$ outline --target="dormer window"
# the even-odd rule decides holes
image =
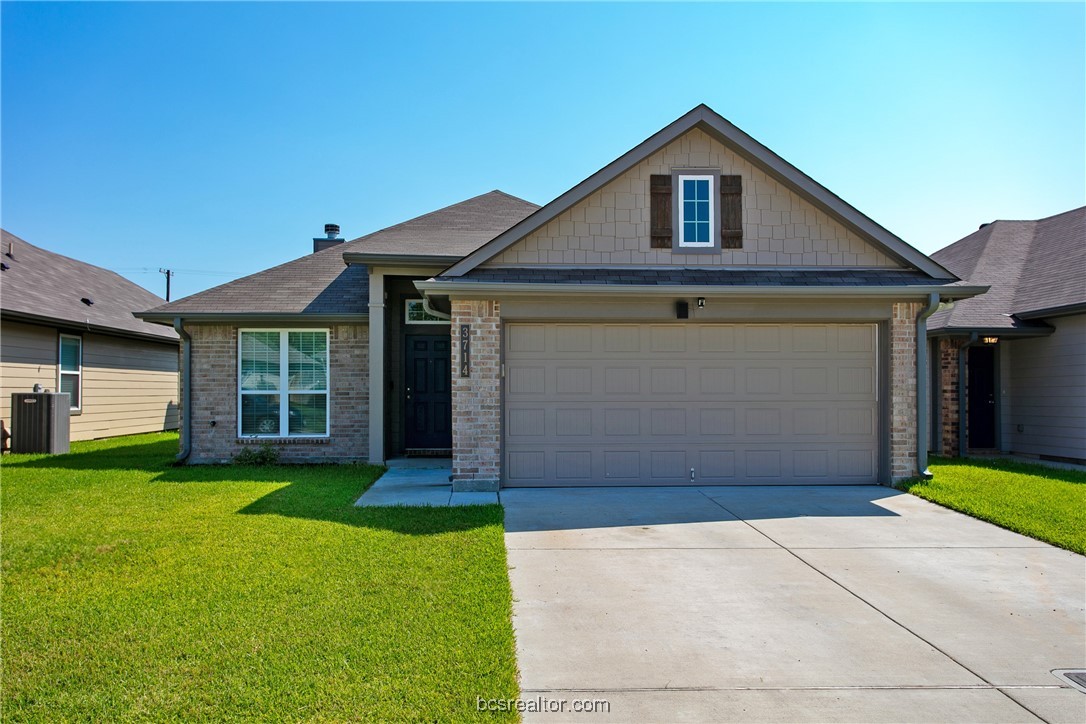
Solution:
[[[715,175],[692,175],[680,174],[678,177],[679,197],[679,238],[678,242],[680,247],[713,247],[716,236],[714,232],[715,212],[715,193],[714,188]]]

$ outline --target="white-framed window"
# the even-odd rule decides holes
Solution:
[[[404,318],[405,324],[450,324],[450,318],[436,315],[427,310],[423,299],[405,299],[405,303]]]
[[[679,174],[678,179],[678,212],[679,218],[678,229],[679,247],[714,247],[716,210],[715,193],[715,176],[698,174],[694,175]]]
[[[329,382],[329,333],[327,329],[301,329],[291,330],[241,329],[238,338],[238,435],[248,437],[328,437],[330,423]]]
[[[59,393],[68,393],[71,411],[80,411],[82,400],[81,390],[82,376],[82,338],[76,335],[60,334],[58,344],[58,381],[57,388]]]

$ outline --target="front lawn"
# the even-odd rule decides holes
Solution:
[[[518,695],[501,509],[497,506],[439,509],[356,509],[351,504],[382,470],[369,466],[259,467],[171,467],[177,435],[159,434],[75,444],[66,456],[5,456],[2,465],[2,709],[5,720],[229,719],[426,720],[493,719],[476,712],[476,696],[510,698]]]
[[[930,469],[934,476],[932,480],[910,482],[903,487],[911,493],[1000,526],[1079,553],[1086,553],[1086,473],[1000,459],[944,459],[932,459]]]

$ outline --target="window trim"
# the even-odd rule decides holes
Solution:
[[[235,382],[237,393],[237,437],[247,439],[330,439],[332,398],[331,391],[331,340],[329,328],[310,328],[239,328],[237,335],[237,360]],[[296,390],[292,394],[324,394],[326,398],[326,409],[325,432],[321,434],[310,433],[294,434],[289,433],[289,400],[291,392],[289,388],[289,334],[299,332],[323,332],[325,336],[327,353],[325,372],[326,388],[322,390]],[[242,378],[242,341],[245,333],[268,333],[275,332],[280,335],[280,386],[274,390],[255,390],[243,391],[241,382]],[[279,423],[279,433],[266,435],[254,434],[243,434],[242,429],[242,411],[243,395],[275,394],[280,396]]]
[[[76,385],[78,401],[78,405],[72,406],[70,401],[69,411],[78,413],[82,411],[83,394],[82,390],[83,356],[83,339],[81,335],[77,335],[62,333],[58,333],[57,352],[57,393],[61,392],[61,382],[64,375],[73,375],[77,377]],[[62,368],[62,351],[64,339],[73,339],[77,341],[79,346],[79,356],[76,371],[64,371]]]
[[[721,221],[720,180],[721,170],[717,168],[684,168],[672,170],[672,249],[674,253],[696,254],[721,253]],[[686,179],[709,180],[710,227],[708,243],[688,242],[684,241],[683,207],[682,182]]]

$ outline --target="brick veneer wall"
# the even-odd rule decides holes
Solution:
[[[916,462],[917,438],[916,319],[924,305],[918,302],[900,302],[893,305],[890,323],[890,458],[891,478],[895,481],[915,476],[918,472]]]
[[[453,299],[451,303],[452,371],[453,479],[454,489],[497,490],[500,474],[501,391],[500,362],[501,353],[500,304],[496,301],[474,301]],[[471,324],[470,377],[460,377],[460,324]]]
[[[284,462],[347,462],[365,460],[368,452],[369,424],[368,349],[368,328],[364,325],[338,325],[330,327],[330,437],[324,440],[274,440]],[[237,353],[238,327],[229,325],[192,325],[185,326],[193,338],[192,361],[192,453],[188,461],[195,463],[225,463],[253,442],[239,440],[237,426]]]
[[[959,379],[958,360],[961,347],[967,340],[963,338],[945,337],[938,340],[939,347],[940,411],[939,427],[941,436],[941,447],[940,454],[948,456],[957,456],[959,451],[960,417]]]

